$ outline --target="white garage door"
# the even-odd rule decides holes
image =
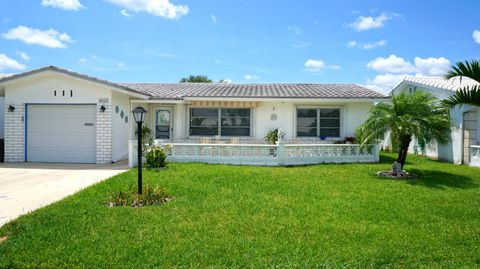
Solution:
[[[96,105],[28,105],[27,110],[27,162],[56,162],[79,163],[96,163]]]

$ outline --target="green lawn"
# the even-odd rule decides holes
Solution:
[[[171,164],[168,169],[158,172],[145,171],[144,176],[145,183],[163,185],[175,199],[167,204],[136,209],[123,207],[109,208],[104,203],[110,192],[126,188],[135,184],[136,171],[132,170],[89,188],[59,202],[22,217],[0,228],[0,237],[7,235],[9,239],[0,244],[0,267],[26,268],[31,267],[139,268],[160,267],[336,267],[434,267],[465,268],[480,267],[480,169],[454,165],[411,156],[407,160],[407,169],[420,175],[419,179],[408,181],[381,179],[376,176],[376,171],[388,169],[394,155],[383,154],[381,164],[320,165],[303,167],[283,168],[193,164]]]

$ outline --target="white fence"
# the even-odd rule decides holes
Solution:
[[[341,144],[287,144],[279,143],[275,145],[263,144],[206,144],[184,143],[167,143],[162,146],[167,150],[168,160],[174,162],[196,162],[220,164],[254,165],[271,166],[283,166],[313,164],[326,163],[342,163],[379,162],[379,147],[375,145]],[[132,167],[137,165],[136,145],[137,141],[131,140],[129,146],[129,166]],[[155,144],[159,144],[158,140]]]
[[[471,145],[470,148],[470,166],[480,167],[480,145]]]

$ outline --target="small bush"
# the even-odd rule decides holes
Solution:
[[[144,156],[146,160],[144,166],[146,168],[158,168],[165,167],[167,163],[166,160],[167,155],[166,154],[162,147],[158,146],[152,146],[147,149],[147,150],[144,155]]]
[[[112,207],[115,206],[129,206],[136,207],[148,205],[160,205],[165,203],[171,200],[172,198],[165,190],[159,187],[145,186],[142,189],[142,194],[140,195],[137,194],[137,188],[132,187],[127,191],[121,191],[113,192],[108,200],[107,204]]]

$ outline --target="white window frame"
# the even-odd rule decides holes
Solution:
[[[318,137],[320,125],[319,114],[319,109],[339,109],[340,114],[339,119],[340,120],[339,135],[338,137],[327,137],[327,139],[332,140],[341,140],[344,136],[344,106],[328,106],[308,105],[298,105],[294,106],[294,126],[293,130],[294,134],[293,137],[296,139],[308,139],[315,138],[319,139],[319,135]],[[299,109],[316,109],[317,111],[317,136],[313,137],[299,136],[297,134],[297,110]]]

